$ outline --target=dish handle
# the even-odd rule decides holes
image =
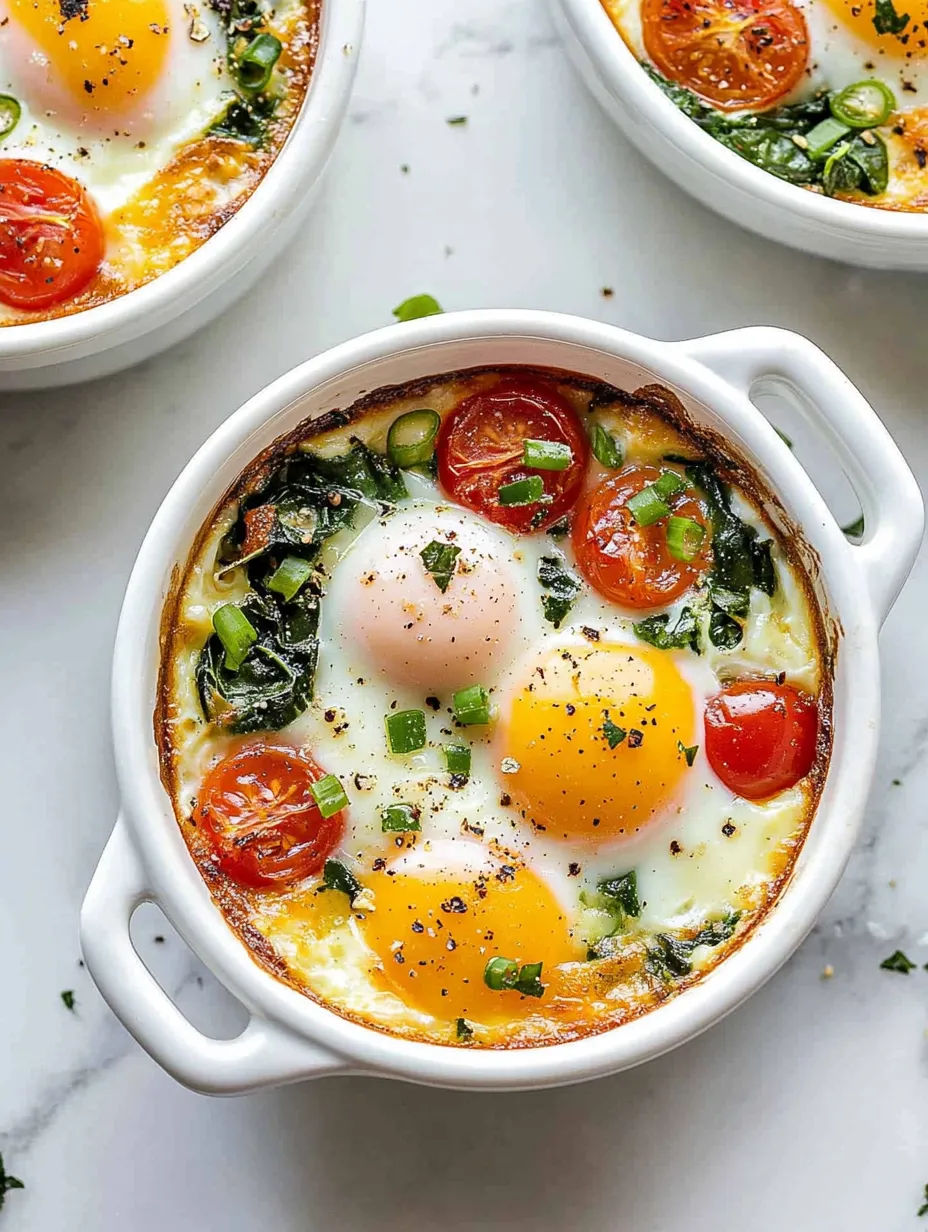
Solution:
[[[284,1083],[350,1071],[347,1062],[253,1014],[243,1032],[234,1039],[212,1039],[194,1027],[163,990],[138,955],[130,935],[130,922],[135,909],[145,901],[157,902],[121,815],[103,852],[82,907],[80,925],[82,950],[88,970],[111,1009],[152,1058],[181,1084],[204,1094],[231,1095]]]
[[[786,386],[795,395],[799,408],[834,451],[861,504],[864,517],[864,538],[851,550],[862,569],[878,623],[884,622],[916,558],[924,530],[924,507],[918,485],[901,452],[869,403],[834,363],[815,345],[799,334],[773,327],[752,327],[672,344],[748,398],[763,384]]]

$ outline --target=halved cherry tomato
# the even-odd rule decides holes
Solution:
[[[344,827],[344,811],[323,819],[309,787],[325,774],[309,756],[290,748],[260,744],[246,747],[212,766],[200,790],[193,820],[209,835],[219,867],[236,882],[254,888],[274,887],[283,889],[321,870],[325,860],[338,844]]]
[[[818,711],[814,699],[790,685],[766,682],[742,681],[731,685],[709,701],[705,711],[705,751],[711,767],[724,784],[739,795],[752,800],[763,799],[793,786],[810,772],[816,756],[818,728]]]
[[[661,471],[652,466],[631,464],[593,489],[575,519],[572,534],[572,543],[579,568],[591,584],[604,596],[622,605],[638,609],[662,606],[674,601],[693,585],[707,565],[710,552],[709,520],[701,501],[687,491],[670,500],[674,515],[692,519],[707,528],[707,534],[698,553],[690,563],[678,560],[668,551],[665,520],[642,528],[626,505],[630,498],[660,478]]]
[[[96,207],[82,185],[62,172],[34,161],[0,158],[0,301],[23,310],[40,310],[74,296],[90,281],[100,266],[104,253],[104,232]]]
[[[659,70],[669,79],[691,90],[721,108],[766,108],[795,87],[805,71],[809,52],[809,39],[805,19],[800,9],[788,0],[642,0],[641,13],[645,48]]]
[[[496,523],[521,533],[551,525],[572,507],[579,494],[588,457],[587,438],[573,408],[550,386],[538,380],[505,378],[498,386],[465,399],[443,422],[437,448],[439,480],[444,490],[455,500]],[[526,438],[568,444],[573,455],[569,466],[562,471],[526,469],[521,462]],[[501,486],[536,474],[541,477],[545,489],[541,503],[513,506],[501,505],[498,494]]]

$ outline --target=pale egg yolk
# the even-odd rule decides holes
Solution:
[[[53,89],[63,87],[72,102],[84,112],[117,117],[130,112],[160,79],[165,66],[171,30],[171,7],[167,0],[7,0],[2,7],[25,32],[33,48],[46,62],[48,80]]]
[[[549,837],[605,843],[627,840],[665,811],[675,796],[688,767],[683,749],[693,745],[695,718],[693,696],[669,653],[642,646],[588,643],[582,646],[561,644],[536,655],[525,663],[514,694],[501,706],[501,725],[498,742],[504,788],[529,821],[544,827]]]
[[[899,34],[879,34],[873,24],[877,0],[826,0],[827,5],[842,24],[849,29],[867,46],[897,60],[923,58],[928,54],[928,39],[925,34],[928,21],[928,0],[912,0],[903,4],[898,2],[895,7],[898,14],[909,13],[910,20]]]
[[[423,515],[422,510],[398,515],[382,526],[373,523],[340,568],[341,603],[347,630],[366,651],[371,664],[392,678],[431,690],[455,689],[487,679],[495,662],[510,643],[517,621],[517,590],[510,559],[492,531],[464,512]],[[421,553],[433,545],[457,550],[450,561],[451,576],[429,571]]]
[[[485,984],[484,973],[489,960],[498,956],[523,964],[543,962],[541,981],[545,984],[558,964],[580,960],[584,953],[569,934],[567,921],[552,891],[529,869],[489,858],[479,844],[446,840],[433,844],[431,851],[409,853],[390,864],[386,870],[366,880],[375,895],[375,910],[364,918],[364,938],[382,963],[382,977],[406,1004],[446,1021],[460,1018],[490,1026],[537,1012],[540,1001],[511,990],[495,991]]]

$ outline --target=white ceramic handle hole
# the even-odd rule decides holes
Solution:
[[[219,1040],[230,1040],[239,1037],[248,1025],[249,1012],[212,974],[189,948],[156,904],[145,901],[134,910],[129,924],[130,940],[140,960],[168,998],[190,1024],[208,1038]]]
[[[857,521],[863,512],[861,500],[841,462],[825,434],[803,406],[804,398],[786,382],[778,378],[764,377],[754,382],[748,396],[757,408],[787,441],[794,455],[816,487],[839,526],[848,527]]]

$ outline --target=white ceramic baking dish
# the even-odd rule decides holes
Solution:
[[[0,328],[0,391],[52,387],[100,377],[144,360],[206,325],[245,292],[295,235],[312,202],[316,188],[332,150],[349,101],[363,30],[365,0],[323,0],[318,52],[306,99],[279,155],[249,199],[224,226],[192,255],[148,284],[110,302],[67,317]]]
[[[765,237],[820,255],[857,265],[883,268],[928,269],[928,213],[888,211],[832,199],[788,183],[742,159],[699,128],[672,103],[642,69],[598,0],[551,0],[560,36],[584,81],[605,110],[641,152],[674,181],[709,208]]]
[[[117,635],[113,681],[113,728],[122,810],[85,900],[82,916],[82,944],[87,966],[112,1009],[148,1052],[176,1079],[202,1092],[231,1093],[328,1074],[365,1073],[457,1088],[518,1089],[569,1083],[611,1073],[657,1056],[713,1024],[757,989],[799,945],[834,888],[852,848],[870,784],[877,744],[879,707],[878,630],[911,566],[922,535],[923,511],[918,488],[897,448],[864,398],[815,346],[794,334],[770,328],[751,328],[687,342],[659,343],[581,318],[527,311],[473,311],[392,326],[331,349],[279,379],[224,422],[190,462],[165,499],[143,543],[129,583]],[[556,366],[631,389],[657,381],[677,391],[694,422],[722,433],[733,456],[747,458],[782,504],[770,510],[781,526],[797,526],[835,642],[834,750],[819,808],[790,882],[776,905],[746,943],[698,984],[641,1018],[584,1041],[513,1051],[477,1050],[406,1041],[348,1021],[280,982],[255,963],[215,906],[188,851],[159,778],[153,730],[162,603],[202,524],[248,461],[304,419],[351,403],[366,390],[471,366],[516,363]],[[185,1019],[142,963],[128,934],[132,913],[141,902],[156,901],[190,947],[251,1013],[240,1037],[221,1041],[206,1037]],[[752,392],[783,388],[828,442],[859,496],[866,520],[866,539],[851,547],[801,465],[750,400]]]

